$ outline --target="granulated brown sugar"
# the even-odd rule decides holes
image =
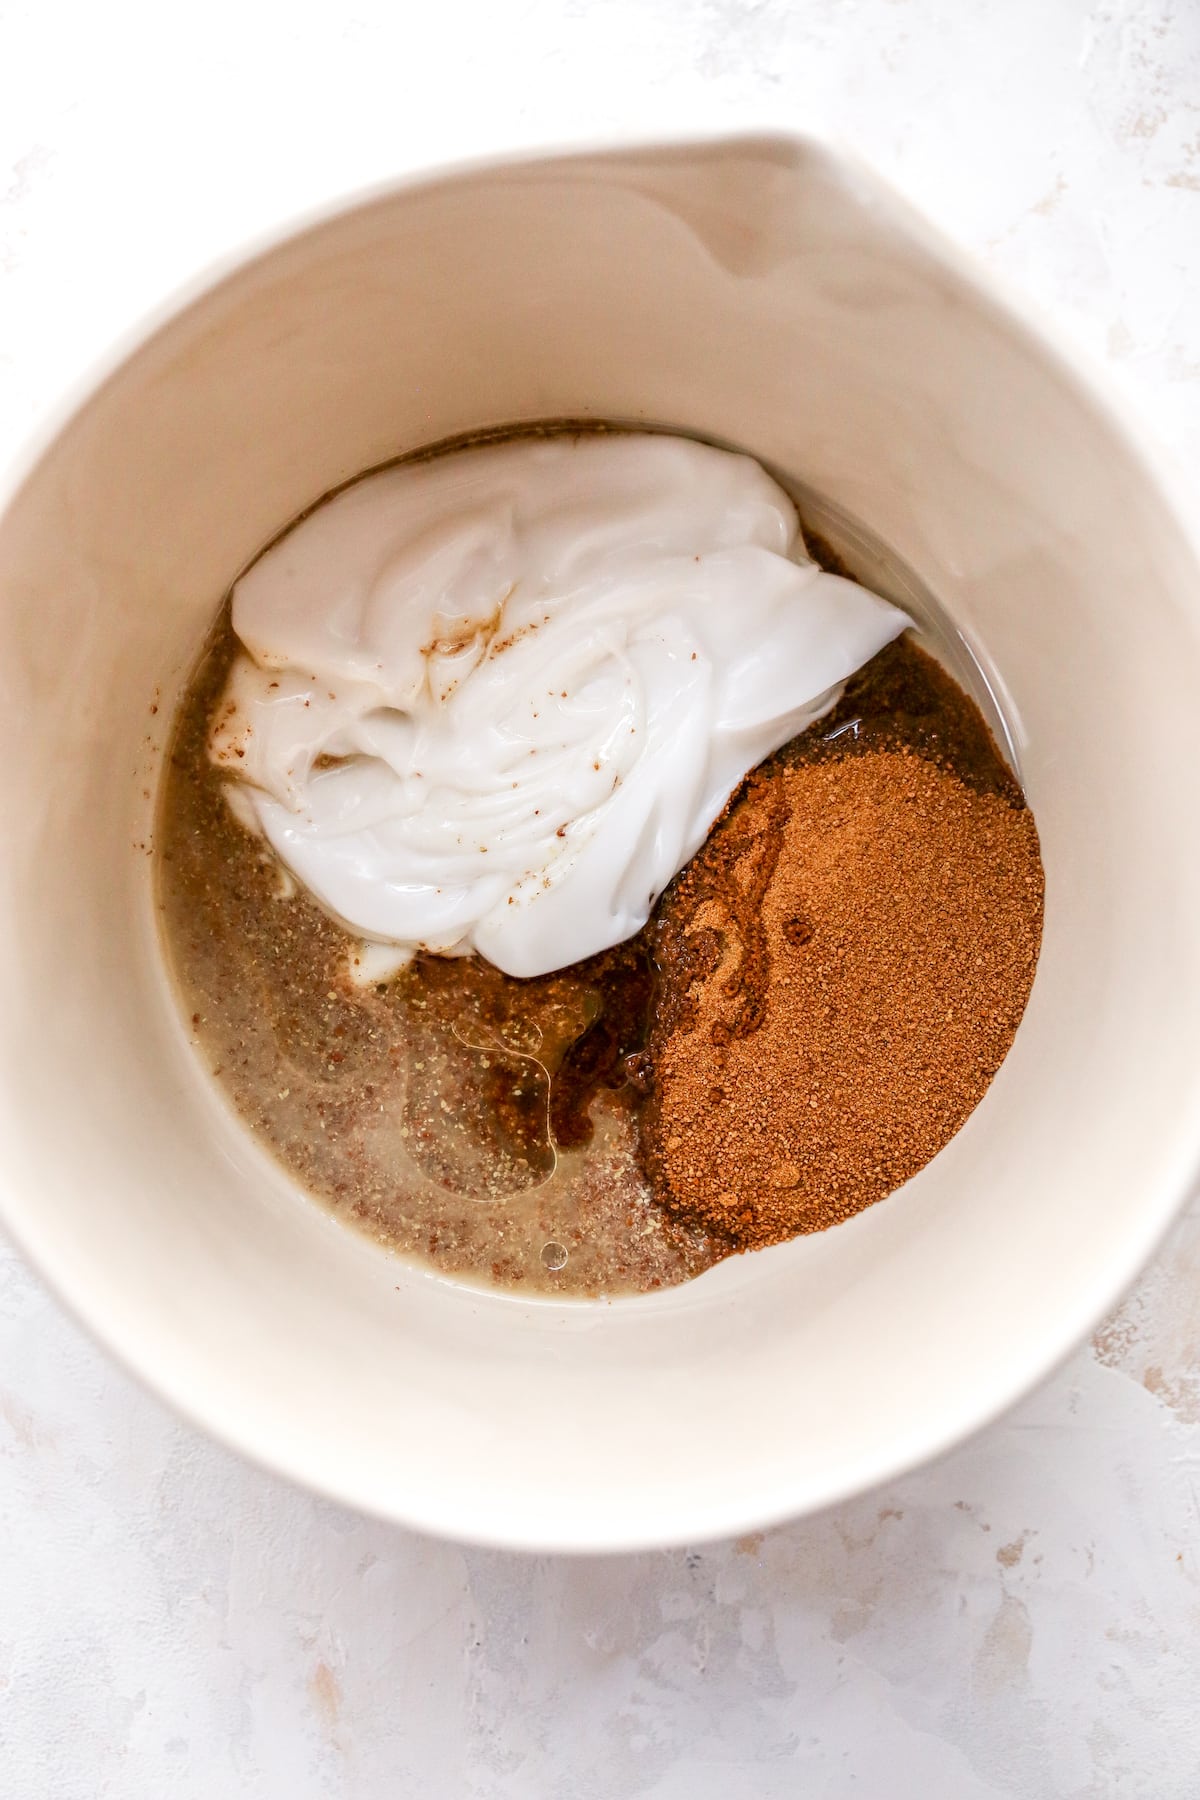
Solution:
[[[657,957],[664,976],[650,1052],[656,1086],[643,1123],[648,1167],[663,1203],[750,1248],[835,1224],[896,1189],[947,1143],[977,1104],[1010,1046],[1028,997],[1040,943],[1043,885],[1034,820],[1008,781],[968,785],[954,770],[894,741],[789,766],[778,760],[757,773],[670,893],[660,918]]]

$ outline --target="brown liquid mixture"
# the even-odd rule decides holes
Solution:
[[[347,980],[348,936],[288,880],[266,845],[235,822],[205,748],[209,722],[236,645],[226,614],[177,720],[158,836],[161,914],[168,951],[197,1047],[246,1124],[311,1192],[369,1235],[452,1276],[563,1296],[645,1291],[684,1281],[734,1251],[830,1223],[881,1196],[921,1165],[961,1126],[1006,1050],[1026,1000],[1040,933],[1041,877],[1033,823],[976,707],[907,636],[883,652],[851,682],[838,708],[753,773],[700,853],[665,894],[647,928],[629,943],[546,978],[515,980],[480,960],[420,957],[387,985],[361,990]],[[897,929],[911,930],[944,856],[965,854],[963,869],[930,912],[946,920],[948,903],[971,922],[945,942],[926,930],[918,969],[892,1019],[850,1022],[837,1081],[837,1033],[802,1032],[810,1061],[769,1076],[795,1035],[795,1006],[833,1007],[865,990],[876,1011],[888,1008]],[[829,824],[829,769],[843,770],[872,814],[839,878],[805,908],[798,896],[813,851],[786,829],[792,813]],[[845,982],[845,897],[885,876],[875,852],[880,825],[928,846],[905,870],[899,915],[882,889],[863,921]],[[989,979],[953,984],[963,1028],[947,1038],[922,998],[923,977],[950,953],[965,970],[979,950]],[[892,1039],[871,1086],[854,1087],[854,1058],[880,1029]],[[919,1046],[920,1081],[938,1104],[913,1104],[912,1083],[880,1080]],[[829,1115],[817,1146],[806,1146],[801,1109],[822,1096]],[[868,774],[887,758],[899,814]],[[923,834],[932,809],[949,834],[936,842]],[[857,1150],[847,1157],[845,1127],[859,1131]],[[876,951],[882,978],[862,984]],[[802,958],[811,986],[792,988]],[[1008,873],[989,884],[998,857]]]

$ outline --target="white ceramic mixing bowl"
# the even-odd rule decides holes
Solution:
[[[1194,541],[1142,451],[1071,365],[994,297],[986,281],[853,161],[810,140],[770,137],[529,158],[401,183],[273,243],[154,326],[64,422],[0,515],[0,658],[3,809],[0,1181],[6,1223],[58,1291],[111,1350],[189,1417],[265,1465],[360,1508],[428,1530],[502,1545],[593,1550],[704,1539],[818,1508],[919,1462],[994,1415],[1051,1367],[1119,1294],[1187,1192],[1200,1162],[1200,566]],[[675,1291],[603,1305],[538,1302],[451,1285],[387,1256],[309,1203],[247,1137],[199,1070],[166,981],[154,929],[150,846],[164,737],[182,684],[229,581],[266,541],[324,490],[397,453],[472,427],[558,416],[645,420],[738,443],[865,522],[925,580],[996,675],[1045,851],[1048,908],[1042,961],[1025,1022],[985,1101],[951,1145],[902,1192],[836,1230],[724,1264]]]

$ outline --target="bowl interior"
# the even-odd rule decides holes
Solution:
[[[7,1220],[62,1293],[114,1351],[205,1427],[282,1472],[384,1516],[475,1540],[549,1548],[610,1548],[718,1535],[822,1505],[931,1454],[1011,1400],[1072,1344],[1144,1258],[1191,1181],[1200,1129],[1200,727],[1196,557],[1126,435],[1071,373],[869,177],[816,145],[758,140],[512,164],[405,187],[323,221],[252,259],[152,334],[66,423],[0,518],[0,708],[8,847],[3,870],[2,1189]],[[1041,835],[1047,878],[1046,933],[1037,984],[1012,1052],[968,1126],[906,1189],[835,1231],[726,1263],[680,1290],[606,1305],[555,1305],[455,1287],[377,1251],[302,1198],[227,1112],[195,1063],[163,972],[150,883],[155,793],[173,708],[221,597],[242,566],[306,504],[360,470],[418,445],[490,424],[557,417],[639,419],[738,443],[869,525],[938,597],[997,684]]]

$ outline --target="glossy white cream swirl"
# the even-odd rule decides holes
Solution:
[[[659,433],[511,439],[368,475],[316,509],[262,556],[234,587],[232,621],[241,644],[210,734],[210,756],[236,779],[236,808],[322,906],[368,942],[456,955],[474,949],[512,976],[534,976],[563,967],[635,934],[667,882],[693,856],[744,773],[832,705],[844,680],[908,624],[903,614],[856,584],[821,571],[807,556],[793,503],[753,459]]]

